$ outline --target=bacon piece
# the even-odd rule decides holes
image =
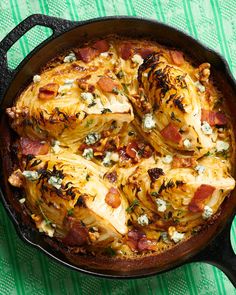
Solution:
[[[164,175],[164,173],[162,169],[160,168],[153,168],[151,169],[150,169],[147,171],[151,180],[151,182],[155,182],[160,176]]]
[[[182,65],[184,62],[183,52],[174,50],[170,50],[170,55],[172,59],[174,64],[178,66]]]
[[[95,42],[92,47],[100,52],[100,53],[108,51],[110,46],[109,47],[109,43],[105,40],[99,40]]]
[[[48,153],[49,149],[49,144],[46,142],[41,142],[37,140],[32,140],[28,138],[22,137],[20,139],[20,145],[22,150],[22,154],[25,155],[31,154],[32,155],[44,155]]]
[[[79,220],[75,220],[74,218],[69,217],[67,223],[68,221],[69,226],[69,230],[66,236],[64,237],[63,242],[65,244],[71,246],[79,246],[83,245],[87,242],[89,234],[88,235],[88,230]]]
[[[152,150],[150,146],[142,142],[132,141],[131,142],[127,144],[126,151],[125,151],[128,156],[133,159],[137,159],[142,157],[145,158],[149,158],[152,154]]]
[[[148,239],[145,237],[146,238],[141,238],[138,242],[138,243],[137,247],[139,251],[152,250],[156,250],[157,241],[153,239]]]
[[[128,161],[130,158],[128,154],[126,152],[126,147],[123,147],[118,149],[119,157],[122,162],[124,161]]]
[[[224,113],[218,112],[216,112],[215,119],[215,125],[226,125],[227,123],[227,118]]]
[[[226,115],[220,112],[211,111],[211,110],[202,109],[201,112],[201,122],[205,121],[208,122],[211,126],[220,125],[225,125],[227,124],[227,120]]]
[[[154,52],[154,50],[150,48],[142,48],[138,49],[138,51],[139,55],[140,54],[143,59],[144,59],[148,56]]]
[[[118,208],[120,206],[121,202],[120,194],[118,190],[116,188],[112,187],[111,187],[106,195],[105,200],[106,203],[113,208]]]
[[[135,229],[128,232],[126,240],[127,245],[129,246],[131,250],[136,252],[139,251],[152,250],[156,250],[156,245],[157,241],[153,239],[147,239],[146,235],[142,232],[139,231]]]
[[[175,156],[174,156],[172,164],[172,168],[183,168],[194,167],[196,165],[196,161],[195,159],[191,157],[183,158]]]
[[[127,235],[126,242],[128,246],[129,246],[132,251],[137,252],[138,250],[138,241],[143,238],[146,238],[146,235],[143,233],[135,229],[130,231],[129,231]]]
[[[203,184],[199,186],[195,192],[195,193],[191,201],[188,206],[189,211],[196,212],[201,212],[203,209],[204,204],[207,199],[212,195],[215,190],[215,187],[210,185]]]
[[[116,87],[118,86],[110,77],[104,76],[100,78],[97,83],[101,89],[102,91],[109,92],[113,92],[114,88],[118,88]]]
[[[131,43],[129,42],[124,42],[126,43],[122,43],[119,48],[120,56],[121,54],[122,59],[127,60],[131,57],[132,57],[133,53],[133,47]]]
[[[136,141],[132,141],[129,143],[128,144],[126,148],[126,153],[129,157],[134,159],[135,158],[137,157],[138,149],[138,145]]]
[[[88,63],[94,59],[94,58],[98,56],[100,52],[96,49],[91,47],[82,47],[84,48],[80,48],[75,51],[77,58],[81,60],[86,63]]]
[[[178,127],[172,123],[170,123],[160,132],[163,137],[167,140],[171,141],[175,143],[179,143],[182,139],[182,137],[178,130]]]
[[[112,183],[113,183],[117,181],[117,176],[118,178],[117,173],[116,171],[112,171],[112,172],[106,174],[105,176],[111,184]]]
[[[129,231],[128,234],[128,238],[131,239],[136,240],[136,241],[146,236],[145,235],[143,232],[139,231],[136,229],[133,230]]]
[[[55,98],[58,92],[59,86],[57,83],[49,83],[44,86],[39,88],[38,98],[43,100],[47,100]]]

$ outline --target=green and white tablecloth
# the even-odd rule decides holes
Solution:
[[[7,294],[52,295],[79,294],[120,294],[172,294],[201,294],[207,295],[224,294],[231,295],[236,294],[236,290],[224,274],[216,268],[206,264],[196,263],[184,266],[164,274],[144,279],[122,281],[102,279],[78,273],[70,270],[53,261],[37,250],[23,243],[18,237],[10,220],[0,203],[0,295]],[[236,77],[236,0],[0,0],[0,39],[4,38],[9,31],[30,14],[39,13],[75,20],[83,20],[97,17],[113,15],[125,15],[142,16],[154,19],[167,23],[188,33],[222,54],[227,60],[231,69]],[[40,27],[35,27],[8,52],[9,66],[14,68],[27,54],[33,48],[50,34],[50,30]],[[236,250],[236,219],[231,230],[231,240]]]

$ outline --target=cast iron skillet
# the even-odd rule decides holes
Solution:
[[[113,270],[108,271],[98,267],[102,261],[85,258],[79,258],[64,250],[60,246],[41,234],[33,228],[30,219],[26,213],[22,211],[20,204],[16,199],[17,192],[10,187],[7,180],[12,164],[10,158],[12,137],[5,114],[5,108],[11,106],[14,98],[32,79],[33,75],[39,72],[40,68],[58,53],[88,40],[101,37],[110,34],[118,34],[134,38],[144,37],[153,39],[164,45],[182,49],[199,64],[207,61],[211,63],[214,77],[227,99],[234,127],[234,131],[236,135],[236,85],[225,60],[215,52],[204,46],[186,34],[168,26],[155,21],[138,18],[124,17],[113,17],[103,18],[82,22],[74,22],[42,15],[31,15],[10,32],[0,43],[0,64],[1,74],[0,83],[1,117],[0,131],[1,141],[1,164],[0,171],[2,179],[0,195],[4,206],[12,219],[19,235],[23,240],[41,250],[49,256],[61,263],[74,269],[85,273],[110,278],[137,278],[160,273],[190,262],[206,262],[214,265],[222,269],[236,287],[236,258],[230,242],[230,229],[236,207],[236,189],[223,204],[221,213],[211,225],[199,234],[182,244],[160,255],[143,258],[137,262],[117,261],[111,259],[104,262]],[[31,52],[14,71],[8,69],[6,54],[10,47],[29,30],[36,25],[48,27],[53,30],[53,35]]]

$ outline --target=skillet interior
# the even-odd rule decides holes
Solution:
[[[136,38],[140,37],[151,38],[164,45],[183,49],[190,56],[199,63],[206,61],[212,63],[212,73],[227,100],[231,113],[232,120],[235,127],[236,110],[235,93],[236,89],[232,79],[227,72],[226,64],[215,53],[203,47],[191,38],[164,25],[149,21],[125,18],[121,19],[115,18],[88,23],[74,28],[53,40],[34,52],[23,62],[13,80],[2,102],[3,109],[11,105],[14,98],[21,89],[25,87],[34,74],[38,72],[42,65],[43,65],[61,51],[88,40],[106,35],[111,33]],[[120,260],[112,258],[106,260],[98,258],[94,259],[82,258],[66,252],[56,244],[51,247],[48,243],[48,238],[43,237],[37,232],[31,229],[31,222],[26,214],[21,214],[21,208],[14,198],[14,194],[8,184],[7,179],[10,173],[11,168],[9,144],[12,136],[6,121],[6,117],[2,114],[1,134],[3,138],[1,147],[2,161],[2,169],[4,182],[5,204],[9,209],[10,213],[16,221],[21,235],[31,243],[39,247],[55,258],[74,266],[75,268],[99,275],[130,277],[148,275],[172,268],[182,263],[191,257],[200,250],[218,233],[234,210],[236,203],[236,197],[234,191],[223,206],[222,213],[217,219],[213,225],[198,235],[192,238],[188,241],[162,254],[142,258],[138,260]],[[107,271],[103,268],[111,268],[113,271]]]

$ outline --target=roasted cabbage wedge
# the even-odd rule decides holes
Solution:
[[[230,120],[226,113],[221,94],[210,77],[210,65],[205,63],[195,67],[182,52],[166,48],[154,42],[145,40],[128,40],[112,36],[102,40],[95,40],[58,57],[46,66],[42,73],[33,77],[33,81],[16,100],[14,106],[7,110],[12,128],[20,135],[13,146],[13,150],[16,154],[15,169],[9,177],[9,181],[12,185],[21,189],[23,196],[19,201],[22,205],[22,210],[27,210],[39,231],[55,239],[75,253],[127,257],[132,257],[162,252],[188,239],[206,226],[210,225],[220,213],[221,205],[235,186],[235,181],[231,176],[235,145]]]

